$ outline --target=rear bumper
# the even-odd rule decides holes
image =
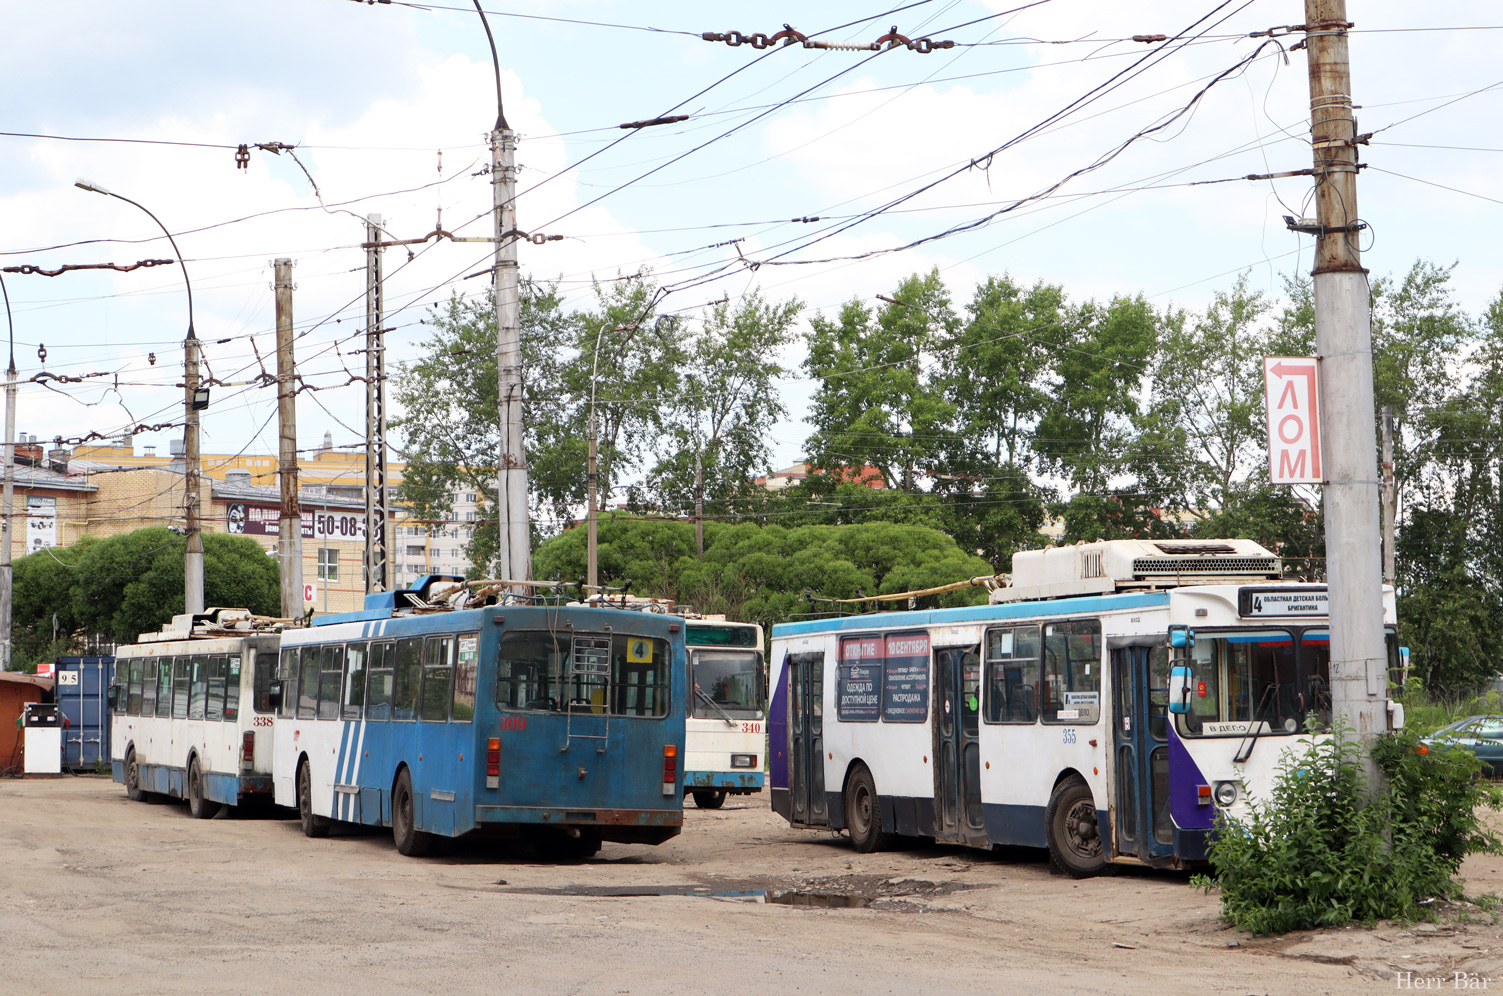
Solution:
[[[682,809],[662,810],[602,809],[582,810],[535,807],[513,807],[489,805],[476,805],[474,818],[481,829],[527,825],[562,826],[580,829],[587,828],[598,832],[602,840],[616,842],[658,844],[676,835],[681,831],[683,819]]]
[[[686,771],[684,778],[685,791],[697,789],[722,789],[732,794],[753,793],[761,791],[765,784],[766,776],[764,772]]]

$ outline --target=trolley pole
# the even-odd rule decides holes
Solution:
[[[1313,275],[1317,355],[1320,359],[1321,429],[1327,478],[1324,484],[1328,589],[1330,601],[1330,670],[1334,719],[1360,741],[1386,731],[1386,659],[1381,585],[1379,487],[1374,430],[1374,394],[1368,281],[1358,250],[1359,217],[1356,194],[1357,132],[1351,89],[1345,0],[1305,0],[1316,202],[1319,226]],[[1369,785],[1376,785],[1381,774],[1374,761],[1363,759]]]
[[[281,503],[278,546],[280,565],[281,615],[285,618],[294,618],[303,614],[303,569],[301,516],[296,424],[296,396],[293,329],[291,261],[288,257],[274,260],[275,282],[279,440],[279,479]]]

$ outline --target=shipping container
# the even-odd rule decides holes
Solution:
[[[64,717],[62,766],[67,771],[92,771],[102,763],[108,765],[110,756],[109,745],[110,726],[106,695],[112,680],[115,657],[65,657],[58,660],[55,667],[55,697]]]

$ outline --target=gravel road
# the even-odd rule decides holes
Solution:
[[[284,814],[193,821],[181,805],[130,803],[108,778],[0,781],[0,994],[381,994],[684,994],[710,989],[739,994],[1268,994],[1380,993],[1396,989],[1395,970],[1453,985],[1456,971],[1503,980],[1503,928],[1489,919],[1301,934],[1278,939],[1253,939],[1217,924],[1217,900],[1190,889],[1184,875],[1129,870],[1080,883],[1053,873],[1039,852],[989,854],[948,847],[859,856],[839,837],[789,829],[758,796],[731,799],[720,812],[687,808],[685,833],[659,848],[607,844],[596,860],[572,865],[541,864],[520,842],[459,842],[437,857],[410,860],[397,854],[388,835],[350,828],[323,840],[307,840]],[[1503,861],[1492,857],[1466,867],[1473,892],[1503,891]]]

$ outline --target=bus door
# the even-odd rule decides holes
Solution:
[[[1169,661],[1166,647],[1129,647],[1112,650],[1114,698],[1115,803],[1114,850],[1147,861],[1172,855],[1173,829],[1169,809],[1169,768],[1167,738],[1167,714]]]
[[[944,839],[987,846],[981,800],[979,730],[981,664],[978,646],[941,648],[936,651],[936,681],[940,704],[935,719],[935,757],[937,836]]]
[[[789,654],[786,670],[789,684],[790,718],[790,738],[789,775],[793,823],[829,825],[825,793],[823,733],[822,727],[823,697],[823,652]]]

